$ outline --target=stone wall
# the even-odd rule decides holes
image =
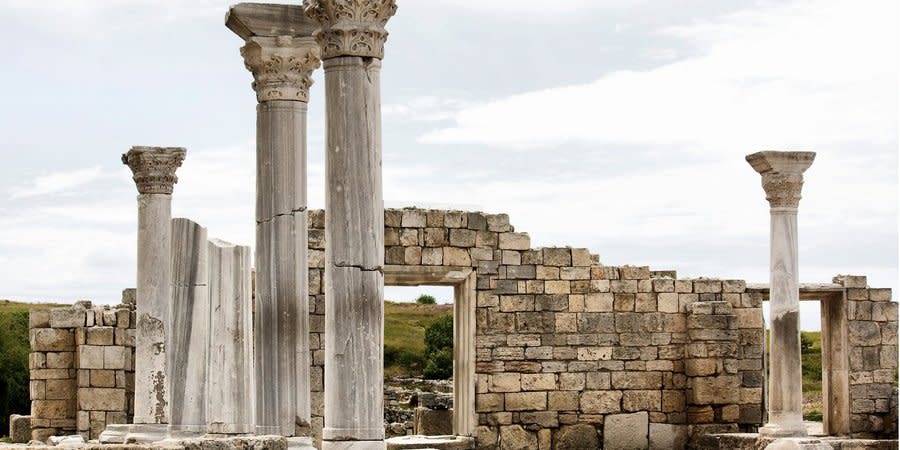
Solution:
[[[41,441],[52,435],[79,434],[86,439],[96,439],[108,423],[129,423],[133,412],[134,375],[133,371],[134,327],[134,289],[128,289],[123,294],[122,304],[117,306],[92,306],[90,302],[78,302],[72,307],[30,312],[30,392],[32,403],[32,438]]]
[[[528,235],[514,230],[505,214],[407,209],[385,211],[385,262],[386,266],[462,268],[475,271],[475,391],[476,437],[479,448],[582,448],[596,444],[666,449],[681,448],[695,436],[715,432],[753,431],[765,421],[764,395],[762,291],[747,288],[743,280],[678,279],[672,271],[654,271],[642,266],[604,266],[584,248],[532,248]],[[133,406],[133,290],[122,305],[108,309],[84,304],[31,316],[32,413],[35,439],[75,431],[94,439],[105,424],[129,420]],[[864,277],[836,277],[836,289],[846,297],[852,432],[860,437],[896,436],[897,307],[888,289],[868,289]],[[323,424],[324,358],[324,213],[320,210],[308,212],[312,434],[319,441]]]
[[[855,437],[897,436],[897,413],[898,325],[898,304],[891,301],[891,289],[868,289],[866,276],[838,276],[833,280],[844,287],[848,311],[850,351],[849,371],[851,416],[850,421],[851,434]]]

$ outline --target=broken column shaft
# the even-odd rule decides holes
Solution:
[[[802,415],[802,380],[799,317],[799,293],[797,215],[804,172],[812,163],[815,157],[814,152],[786,152],[764,151],[746,156],[747,160],[755,170],[762,175],[762,184],[769,202],[771,218],[770,235],[770,363],[768,390],[768,423],[759,430],[762,435],[783,437],[792,436],[806,436]]]
[[[131,168],[138,192],[137,305],[137,318],[135,344],[135,371],[134,424],[128,438],[143,441],[155,441],[166,437],[166,430],[170,415],[169,368],[167,362],[167,339],[170,332],[170,310],[172,297],[171,234],[171,195],[177,179],[175,172],[182,162],[187,152],[182,148],[144,147],[133,147],[121,160]]]
[[[383,27],[397,9],[394,0],[368,1],[364,8],[345,0],[312,0],[305,2],[306,12],[323,27],[317,36],[322,47],[326,97],[326,203],[325,332],[325,426],[323,432],[323,449],[384,449],[383,398],[383,309],[384,213],[382,193],[381,150],[380,70],[387,33]]]

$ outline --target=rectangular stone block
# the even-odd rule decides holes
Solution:
[[[50,311],[50,326],[54,328],[73,328],[84,327],[86,323],[86,310],[78,307],[66,307],[62,308],[55,308]]]
[[[29,331],[29,338],[31,351],[36,352],[48,352],[71,351],[75,351],[75,346],[74,331],[67,329],[43,328],[34,328]]]
[[[637,412],[632,414],[613,414],[605,418],[603,436],[603,450],[623,450],[644,449],[649,448],[649,416],[647,412]]]
[[[78,406],[79,410],[97,411],[120,411],[124,410],[126,405],[125,394],[125,389],[111,388],[80,388],[78,394]]]
[[[522,233],[508,232],[499,234],[499,249],[518,250],[528,250],[530,247],[530,238],[527,233]]]
[[[79,369],[104,369],[104,346],[80,345],[77,351],[77,364]]]
[[[505,399],[506,409],[509,411],[528,411],[545,410],[547,396],[545,392],[520,392],[516,393],[509,393],[505,394]]]
[[[86,329],[86,343],[89,345],[113,345],[114,341],[114,333],[115,327],[99,326]]]
[[[622,391],[589,391],[581,392],[580,401],[580,408],[583,413],[592,414],[608,414],[621,412],[621,407]]]
[[[611,381],[613,389],[660,389],[662,386],[662,380],[661,373],[657,372],[613,372],[611,375]]]

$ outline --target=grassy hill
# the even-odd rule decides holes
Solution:
[[[445,315],[452,315],[454,305],[422,305],[414,303],[406,303],[386,301],[384,322],[385,332],[384,349],[385,376],[398,376],[421,375],[425,361],[424,357],[425,345],[425,329],[431,322]]]

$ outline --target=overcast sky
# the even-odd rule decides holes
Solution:
[[[744,160],[744,155],[763,149],[813,150],[819,154],[807,174],[799,213],[800,273],[802,282],[829,282],[836,273],[868,274],[870,286],[896,288],[898,283],[898,2],[790,1],[508,0],[398,0],[399,12],[391,21],[382,75],[384,196],[387,206],[421,205],[508,213],[517,230],[530,233],[533,245],[589,247],[607,265],[635,264],[677,270],[681,277],[706,276],[768,282],[768,207],[758,176]],[[173,213],[208,226],[210,236],[245,244],[253,243],[255,97],[238,51],[243,42],[223,26],[227,0],[0,0],[0,37],[7,43],[0,78],[4,100],[0,105],[0,268],[0,299],[117,302],[122,288],[135,285],[136,189],[118,156],[134,145],[186,146],[189,150],[175,190]],[[309,112],[309,207],[323,207],[323,79],[316,71]],[[818,320],[807,312],[804,328]]]

